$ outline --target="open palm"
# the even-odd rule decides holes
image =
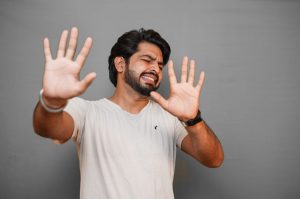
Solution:
[[[170,95],[168,99],[164,99],[159,93],[155,92],[151,92],[151,96],[166,110],[183,121],[186,121],[195,117],[198,111],[199,107],[200,95],[205,76],[203,71],[200,73],[200,77],[198,82],[196,86],[194,86],[195,61],[193,59],[190,63],[190,67],[189,74],[187,74],[188,68],[188,58],[184,56],[182,63],[182,67],[181,82],[177,82],[174,70],[173,62],[169,60],[168,67],[168,72],[170,84]]]
[[[80,72],[83,66],[92,45],[92,38],[87,38],[85,42],[83,47],[75,60],[73,60],[75,54],[77,42],[78,32],[77,28],[73,27],[71,31],[70,39],[69,44],[66,51],[66,46],[68,35],[68,31],[63,31],[60,39],[59,46],[56,59],[53,59],[51,54],[50,45],[48,38],[44,39],[45,66],[45,70],[43,79],[43,83],[44,95],[47,99],[66,100],[79,95],[83,93],[88,87],[96,77],[96,73],[91,73],[81,80],[80,79]]]

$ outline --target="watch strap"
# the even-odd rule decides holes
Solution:
[[[202,119],[200,110],[198,110],[196,117],[193,119],[191,119],[185,122],[182,121],[183,125],[186,126],[193,126],[198,123],[204,120]]]

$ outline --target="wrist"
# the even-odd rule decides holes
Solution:
[[[66,106],[67,102],[69,101],[67,100],[54,99],[47,97],[46,97],[43,93],[42,98],[46,106],[48,106],[50,108],[56,109]]]
[[[201,114],[200,110],[198,110],[197,115],[196,114],[195,118],[191,119],[186,121],[180,120],[183,125],[183,126],[187,127],[188,126],[193,126],[200,122],[204,121],[203,120],[201,116]]]
[[[62,112],[64,108],[65,108],[68,102],[68,100],[62,100],[50,99],[46,97],[45,97],[43,88],[42,90],[41,88],[39,99],[42,106],[47,112],[55,113]]]

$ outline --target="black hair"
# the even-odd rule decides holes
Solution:
[[[123,34],[112,47],[110,55],[108,59],[109,69],[109,77],[114,86],[118,85],[117,84],[117,71],[115,67],[114,62],[115,57],[122,56],[125,60],[126,64],[128,64],[130,58],[133,54],[137,52],[138,45],[142,42],[146,41],[147,42],[157,45],[160,49],[162,53],[163,57],[163,65],[164,65],[168,62],[171,51],[170,47],[166,40],[163,39],[160,35],[160,34],[155,31],[151,29],[146,30],[142,28],[138,30],[132,30]]]

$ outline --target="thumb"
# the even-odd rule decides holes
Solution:
[[[169,108],[168,107],[168,101],[157,92],[153,91],[150,93],[150,94],[153,99],[165,109]]]
[[[81,89],[83,93],[90,85],[94,80],[96,78],[96,74],[97,73],[93,72],[91,73],[90,73],[83,78],[79,83],[79,86]]]

